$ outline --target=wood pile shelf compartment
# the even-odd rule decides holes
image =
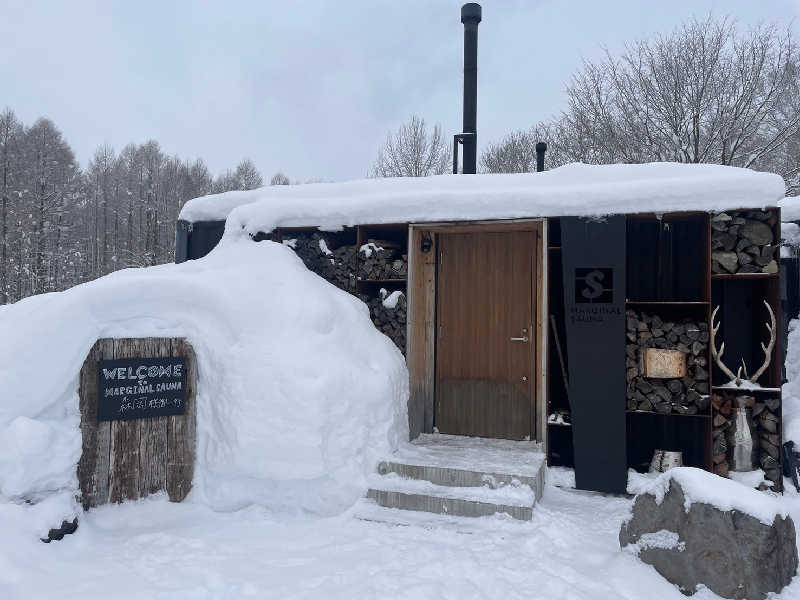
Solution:
[[[780,292],[780,278],[778,273],[714,273],[711,278],[711,308],[719,307],[717,318],[719,325],[717,344],[726,343],[722,362],[735,374],[740,367],[752,375],[766,359],[760,344],[768,344],[770,336],[765,324],[770,322],[769,312],[763,302],[768,303],[774,313],[777,329],[769,366],[757,381],[761,388],[739,389],[726,386],[730,378],[715,364],[712,371],[713,386],[712,391],[712,457],[715,472],[725,476],[729,466],[722,453],[725,446],[722,442],[725,428],[730,427],[733,419],[737,396],[749,396],[753,399],[748,401],[755,425],[757,438],[753,441],[759,448],[759,465],[773,482],[772,490],[782,491],[782,400],[781,396],[783,343]],[[777,256],[780,216],[779,209],[769,209],[770,214],[768,224],[772,230],[774,252],[768,248],[766,252]],[[747,211],[730,211],[731,216],[746,215]]]
[[[361,225],[334,232],[320,231],[314,227],[279,228],[270,236],[259,236],[259,239],[272,239],[292,247],[308,268],[338,287],[358,297],[368,305],[371,317],[376,327],[392,339],[405,354],[406,338],[406,319],[407,303],[405,297],[407,284],[408,224],[386,224],[382,225]],[[360,248],[371,242],[375,244],[362,252]],[[398,291],[402,293],[401,297],[391,296]]]
[[[685,465],[710,470],[712,466],[710,393],[711,389],[710,312],[710,216],[705,213],[657,214],[630,215],[627,219],[626,328],[626,380],[628,384],[626,426],[628,468],[647,472],[655,450],[681,451]],[[687,377],[668,379],[646,377],[642,369],[644,353],[648,347],[681,351],[685,357]],[[644,335],[651,336],[642,342],[637,333],[632,340],[631,319],[638,323],[645,321]]]

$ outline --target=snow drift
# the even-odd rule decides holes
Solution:
[[[204,259],[180,264],[121,271],[63,292],[32,297],[0,309],[0,390],[0,498],[16,502],[72,497],[77,489],[76,466],[81,450],[76,380],[82,363],[96,339],[106,337],[183,336],[194,346],[198,362],[197,458],[194,485],[189,500],[227,511],[256,502],[276,511],[302,511],[328,515],[345,509],[365,491],[365,477],[379,458],[407,438],[407,374],[402,355],[390,341],[372,326],[366,305],[307,270],[291,250],[275,243],[228,239]]]

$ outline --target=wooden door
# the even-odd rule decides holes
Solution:
[[[538,243],[538,231],[516,231],[497,233],[440,233],[437,297],[436,404],[436,426],[440,432],[460,435],[512,439],[533,438],[535,390],[535,289]]]

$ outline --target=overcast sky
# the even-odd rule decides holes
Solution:
[[[215,175],[246,156],[253,159],[266,178],[279,169],[295,180],[359,178],[366,174],[385,135],[415,113],[443,126],[448,138],[461,129],[462,26],[459,20],[461,1],[438,0],[350,1],[168,1],[0,0],[0,108],[9,105],[26,124],[46,115],[61,128],[83,167],[97,146],[106,142],[119,150],[125,143],[157,139],[165,152],[188,158],[202,157]],[[563,86],[584,58],[597,58],[605,46],[615,52],[627,41],[669,31],[690,15],[731,14],[744,26],[767,20],[789,26],[800,14],[800,0],[541,1],[485,0],[479,34],[478,140],[480,146],[558,112],[564,102]]]

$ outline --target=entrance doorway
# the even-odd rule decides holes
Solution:
[[[533,230],[500,232],[468,232],[440,233],[436,302],[437,333],[436,347],[435,420],[439,432],[460,435],[521,440],[534,438],[536,357],[536,290],[539,245],[537,228]]]

